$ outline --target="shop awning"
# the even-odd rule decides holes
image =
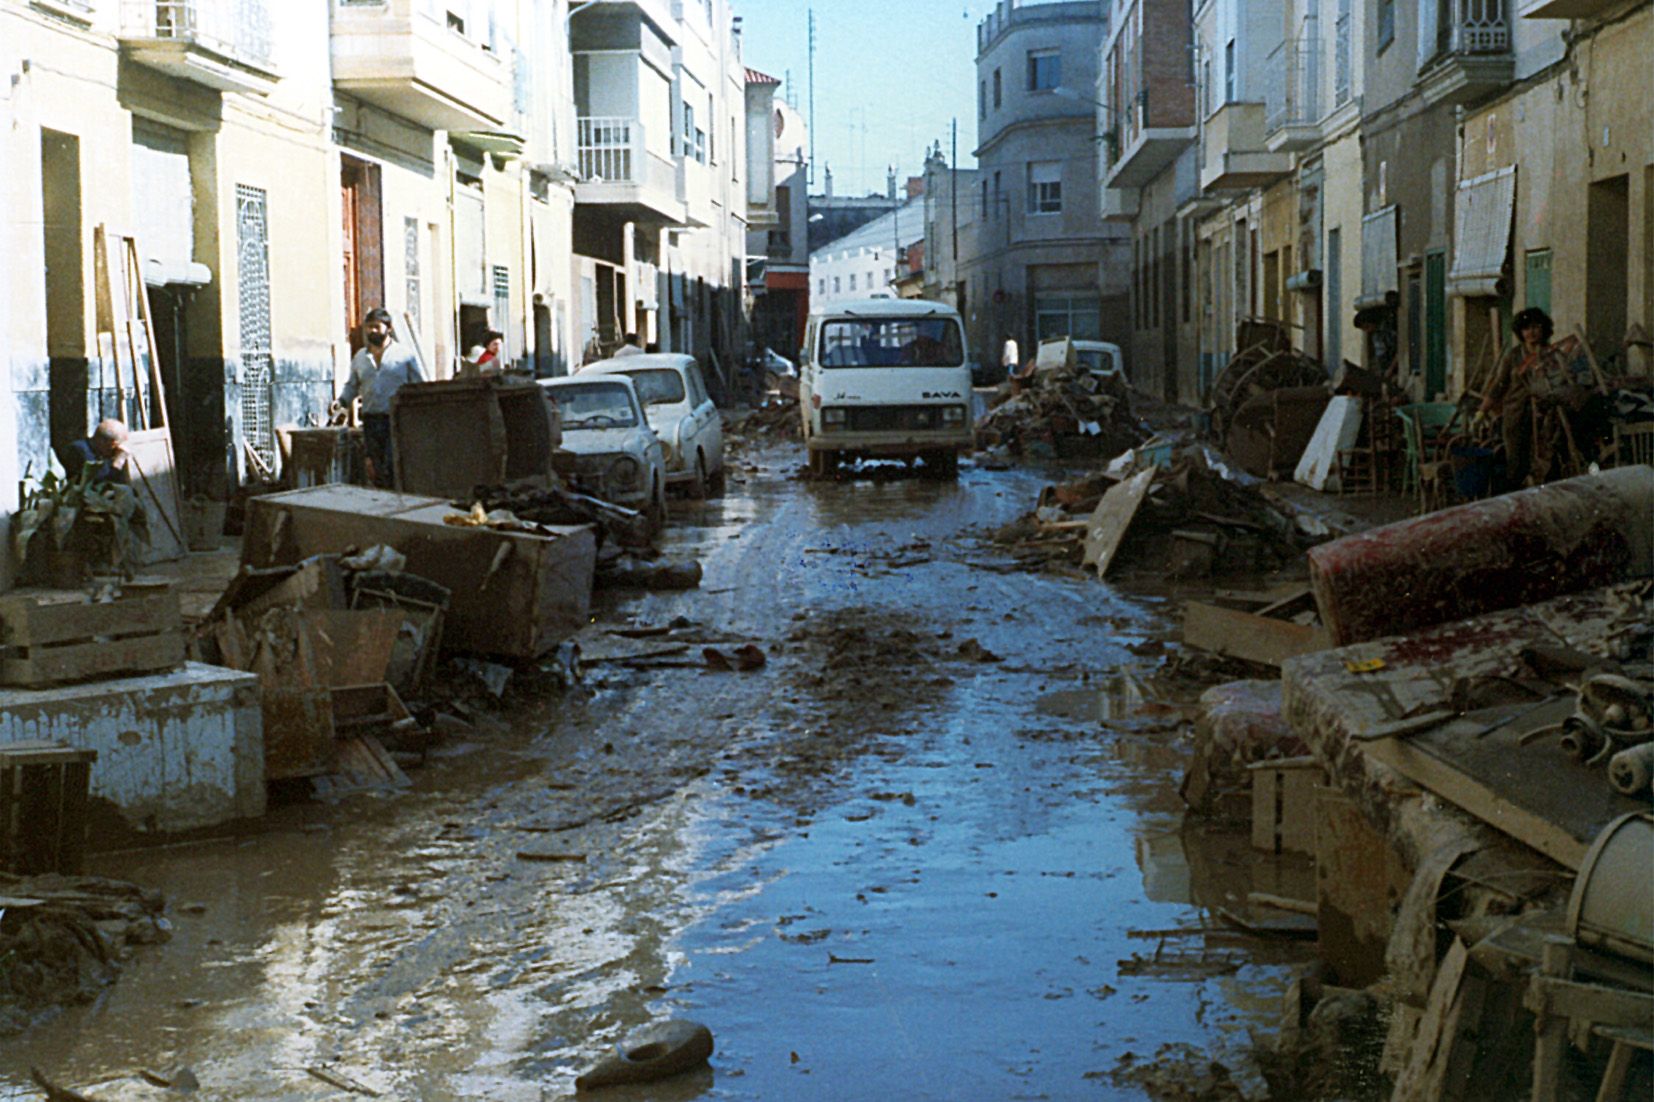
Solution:
[[[1514,165],[1460,182],[1455,194],[1455,223],[1453,260],[1448,280],[1449,293],[1458,296],[1498,296],[1505,290],[1504,275],[1514,210],[1516,169]]]
[[[1391,205],[1364,216],[1362,224],[1362,283],[1361,292],[1354,305],[1358,310],[1387,304],[1389,296],[1399,292],[1397,253],[1398,207]]]

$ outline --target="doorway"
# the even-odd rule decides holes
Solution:
[[[1627,307],[1629,277],[1629,176],[1622,175],[1591,184],[1588,196],[1586,317],[1588,338],[1599,360],[1617,355],[1623,343],[1628,324]]]
[[[1425,377],[1424,400],[1431,401],[1446,392],[1447,358],[1446,276],[1446,256],[1444,251],[1436,250],[1425,254],[1425,294],[1426,298],[1425,339]]]
[[[360,326],[367,311],[385,304],[380,166],[346,155],[341,155],[341,180],[344,302],[348,342],[352,356],[364,345]]]
[[[51,448],[59,450],[88,435],[90,371],[85,338],[85,283],[79,136],[42,128],[41,135],[44,271],[48,368],[48,423]]]

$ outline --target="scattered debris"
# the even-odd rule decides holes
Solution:
[[[698,588],[702,580],[702,567],[698,560],[668,561],[651,561],[630,556],[621,556],[600,563],[594,583],[598,589],[624,589],[628,588],[669,591]]]
[[[162,942],[170,938],[170,926],[163,916],[164,902],[160,894],[132,884],[95,877],[69,877],[53,874],[24,878],[0,872],[0,992],[0,1037],[21,1032],[38,1016],[60,1006],[89,1003],[116,978],[132,947]]]
[[[684,1019],[677,1019],[651,1024],[629,1035],[613,1054],[602,1059],[575,1080],[576,1091],[586,1091],[613,1085],[650,1082],[676,1075],[704,1065],[714,1052],[714,1036],[705,1025]]]
[[[703,649],[702,656],[708,669],[724,672],[735,671],[747,672],[762,669],[767,663],[767,658],[763,650],[755,644],[747,643],[736,649],[731,653],[727,653],[715,647],[708,646]]]
[[[1132,411],[1130,394],[1121,376],[1094,374],[1073,363],[1038,369],[1001,388],[1006,396],[978,423],[979,446],[1026,458],[1080,458],[1107,459],[1126,451],[1148,435]]]

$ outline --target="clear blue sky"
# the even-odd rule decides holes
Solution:
[[[991,8],[990,0],[733,0],[735,13],[743,18],[743,55],[747,65],[782,80],[790,73],[799,110],[809,114],[808,11],[813,6],[816,18],[815,98],[816,191],[821,190],[821,165],[831,166],[838,194],[884,193],[886,166],[895,163],[899,180],[920,172],[926,147],[939,139],[948,155],[950,119],[959,118],[960,165],[970,167],[976,134],[974,57],[976,25]]]

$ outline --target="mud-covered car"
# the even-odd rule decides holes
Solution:
[[[692,356],[675,353],[651,353],[595,362],[582,368],[578,377],[601,375],[629,377],[634,383],[648,419],[663,444],[667,483],[684,487],[691,497],[718,497],[724,492],[725,482],[722,431],[720,414],[709,396],[700,367]]]
[[[540,382],[561,413],[562,445],[556,467],[580,492],[645,513],[651,533],[664,525],[666,477],[661,443],[646,419],[634,384],[627,376],[582,376],[545,379]]]

